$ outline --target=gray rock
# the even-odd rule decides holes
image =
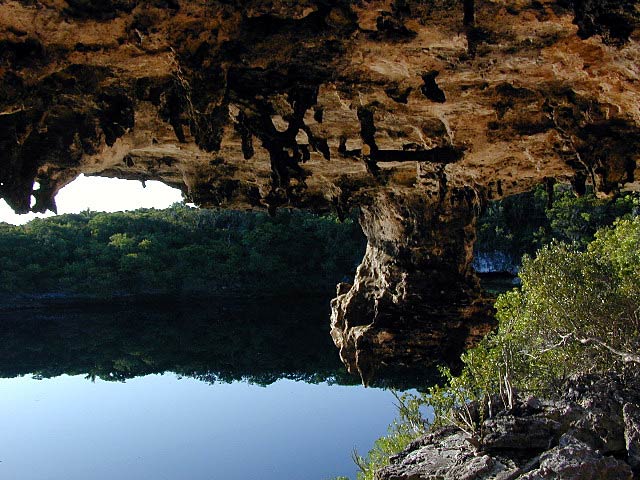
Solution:
[[[378,472],[376,476],[376,480],[411,480],[430,479],[453,480],[478,480],[492,478],[514,478],[507,475],[518,470],[511,462],[504,463],[488,455],[475,456],[465,449],[463,443],[458,443],[458,450],[451,450],[441,444],[431,445],[421,448],[406,455],[401,462],[387,467]]]
[[[484,425],[486,432],[482,442],[484,447],[490,451],[506,449],[509,450],[543,450],[549,448],[553,440],[560,428],[560,422],[540,416],[520,417],[509,415],[485,421]]]
[[[498,411],[482,425],[482,436],[469,443],[468,435],[451,426],[422,437],[392,459],[392,464],[378,472],[377,480],[474,480],[631,480],[640,469],[640,383],[636,375],[604,374],[571,378],[567,385],[567,393],[561,398],[554,401],[537,400],[532,398],[517,402],[511,410]],[[627,452],[627,462],[618,459]]]
[[[477,480],[489,478],[494,478],[499,475],[505,475],[516,470],[508,466],[488,455],[481,456],[470,458],[463,462],[458,463],[451,468],[444,476],[444,480]],[[434,477],[425,477],[429,479]]]
[[[451,429],[443,429],[422,438],[420,442],[415,442],[399,455],[392,459],[390,465],[377,472],[376,480],[414,480],[433,477],[438,478],[444,478],[448,471],[452,469],[456,464],[460,464],[473,456],[469,444],[465,439],[466,435],[462,432]]]
[[[489,252],[475,252],[472,265],[475,271],[479,273],[506,272],[515,275],[519,269],[520,259],[499,251],[493,251]]]
[[[542,410],[543,406],[543,404],[540,399],[539,399],[535,397],[531,396],[527,398],[526,398],[524,402],[524,403],[527,408],[528,409],[532,411],[537,411],[535,412]]]
[[[637,393],[632,382],[625,381],[621,376],[610,373],[602,375],[585,375],[573,378],[569,381],[565,400],[572,412],[569,428],[575,431],[573,435],[594,448],[606,453],[617,453],[625,450],[624,431],[624,424],[622,416],[622,408],[627,398],[635,398]]]
[[[623,415],[625,427],[625,439],[628,458],[628,462],[636,473],[640,472],[640,408],[637,404],[628,403],[623,406]]]
[[[518,480],[553,480],[557,479],[568,480],[632,480],[633,476],[632,470],[628,464],[612,457],[605,457],[584,443],[565,434],[561,439],[559,445],[540,456],[540,465],[537,469],[518,477]]]

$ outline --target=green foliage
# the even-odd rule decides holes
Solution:
[[[531,255],[538,249],[554,240],[577,243],[582,249],[593,240],[595,232],[602,227],[612,225],[615,220],[622,217],[628,218],[638,214],[640,199],[637,194],[627,193],[613,199],[601,199],[591,192],[578,197],[568,185],[556,185],[554,189],[554,201],[550,204],[547,190],[541,186],[530,192],[512,196],[490,203],[479,220],[477,230],[476,255],[481,252],[501,252],[509,256],[516,262],[525,254]]]
[[[55,293],[90,295],[105,297],[125,293],[218,294],[256,293],[270,295],[326,291],[334,288],[335,283],[353,272],[364,251],[364,237],[356,221],[351,217],[341,224],[334,215],[322,216],[299,212],[281,211],[274,219],[262,213],[200,210],[177,204],[166,210],[139,210],[132,212],[106,213],[87,212],[35,220],[20,228],[0,223],[0,294],[32,294]]]
[[[640,248],[640,218],[618,221],[615,228],[601,230],[585,252],[558,242],[542,249],[535,259],[526,259],[521,274],[522,288],[499,301],[496,306],[501,327],[496,338],[503,341],[508,340],[513,349],[511,370],[516,388],[527,391],[539,391],[559,383],[569,374],[586,370],[602,371],[611,368],[621,369],[624,359],[622,353],[636,353],[640,346],[638,334],[640,327],[640,270],[638,261]]]
[[[390,457],[398,453],[408,446],[410,442],[417,437],[416,433],[406,429],[403,424],[395,423],[389,427],[388,434],[376,440],[373,447],[368,453],[366,457],[361,457],[358,453],[354,451],[353,458],[360,470],[357,475],[357,480],[374,480],[375,476],[375,472],[388,465]]]
[[[556,242],[542,248],[535,258],[525,257],[520,275],[522,286],[498,297],[496,305],[499,329],[461,357],[464,365],[461,375],[454,377],[448,373],[448,384],[444,387],[434,387],[420,399],[434,408],[436,425],[455,423],[473,431],[477,430],[478,424],[465,424],[465,418],[482,418],[482,411],[465,417],[463,409],[472,401],[488,414],[490,409],[485,405],[496,394],[505,406],[511,406],[514,392],[554,395],[568,376],[580,372],[600,372],[612,369],[621,370],[627,362],[640,363],[640,273],[640,217],[616,221],[615,228],[602,228],[584,251],[577,246]]]
[[[398,395],[394,393],[398,402],[399,417],[393,424],[389,426],[387,435],[376,440],[373,447],[368,453],[366,457],[361,456],[355,449],[352,455],[354,461],[360,470],[357,475],[357,480],[374,480],[375,472],[389,464],[389,458],[406,448],[413,440],[426,431],[427,424],[423,419],[420,409],[422,404],[418,397],[410,394]]]
[[[500,251],[517,258],[521,257],[523,253],[532,253],[538,245],[537,236],[541,228],[545,228],[548,223],[545,209],[548,202],[547,194],[544,188],[540,187],[531,192],[512,196],[490,203],[483,214],[478,220],[476,250],[480,252]]]
[[[571,243],[575,242],[583,247],[593,240],[595,233],[601,228],[612,224],[618,218],[629,216],[635,212],[639,204],[639,197],[634,194],[626,194],[612,200],[598,198],[592,193],[579,197],[575,196],[571,190],[565,186],[556,189],[557,193],[553,206],[545,212],[549,222],[548,228],[549,232],[548,238],[543,240],[555,239]]]

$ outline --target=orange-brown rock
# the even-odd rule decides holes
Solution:
[[[454,331],[475,330],[487,312],[469,264],[476,213],[487,200],[523,191],[551,178],[572,181],[579,192],[589,182],[602,194],[638,187],[640,132],[640,14],[637,0],[353,0],[247,0],[0,0],[0,194],[16,211],[55,209],[55,193],[81,173],[145,180],[154,178],[181,189],[187,199],[203,206],[274,209],[284,207],[345,211],[359,205],[370,245],[352,288],[334,300],[333,331],[346,360],[357,369],[359,344],[390,352],[408,338],[407,354]]]

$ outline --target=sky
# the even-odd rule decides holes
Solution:
[[[169,187],[157,181],[147,181],[145,189],[140,181],[116,179],[101,177],[88,177],[81,174],[77,179],[62,189],[55,198],[58,209],[58,214],[71,213],[78,213],[85,210],[112,212],[117,211],[133,210],[139,208],[155,208],[162,209],[182,200],[181,192],[177,189]],[[0,222],[5,222],[17,225],[26,223],[34,218],[53,216],[52,211],[45,214],[32,214],[16,215],[4,200],[0,200]]]

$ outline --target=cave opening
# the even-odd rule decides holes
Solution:
[[[158,181],[144,181],[81,175],[56,193],[57,215],[52,212],[17,215],[5,204],[0,212],[7,236],[18,234],[29,238],[31,250],[25,259],[25,269],[15,264],[11,284],[3,287],[8,292],[32,295],[85,296],[115,300],[132,295],[165,295],[171,299],[200,296],[209,297],[224,295],[242,298],[328,295],[338,282],[351,281],[364,252],[365,239],[355,209],[338,214],[320,214],[297,210],[279,209],[274,216],[262,211],[200,208],[185,202],[183,192]],[[32,205],[43,186],[34,182]],[[38,272],[33,279],[25,270],[27,265]]]
[[[159,181],[140,181],[81,174],[55,193],[55,200],[52,204],[57,211],[47,210],[39,213],[35,208],[38,201],[38,196],[46,191],[46,181],[42,183],[35,181],[33,185],[31,199],[31,212],[24,214],[17,214],[4,200],[0,200],[0,221],[15,225],[22,225],[36,218],[47,218],[59,214],[71,214],[89,210],[97,212],[111,212],[132,210],[140,208],[166,208],[174,203],[182,201],[182,194],[180,190],[169,186]]]

